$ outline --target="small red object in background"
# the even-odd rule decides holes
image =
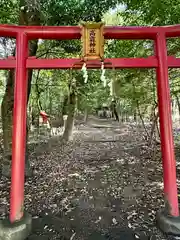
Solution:
[[[46,112],[42,111],[40,113],[41,118],[42,117],[44,125],[45,124],[49,123],[48,122],[48,116]]]

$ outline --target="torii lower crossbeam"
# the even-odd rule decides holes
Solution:
[[[82,65],[81,59],[80,58],[70,59],[64,58],[66,59],[60,58],[62,59],[44,59],[33,57],[29,57],[26,61],[26,68],[29,69],[72,69],[70,68],[77,69],[81,69]],[[132,68],[157,68],[158,66],[158,58],[154,56],[151,56],[147,58],[113,58],[105,59],[104,64],[105,62],[105,67],[106,69],[110,69],[115,68],[113,69]],[[7,59],[0,59],[0,69],[15,69],[16,67],[16,61],[15,57],[10,57]],[[180,58],[177,58],[172,56],[168,56],[167,59],[168,68],[180,68]],[[87,68],[92,69],[96,69],[101,68],[101,66],[100,62],[96,61],[88,61],[87,64]]]

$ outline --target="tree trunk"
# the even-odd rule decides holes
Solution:
[[[129,122],[129,116],[127,112],[126,113],[126,122]]]
[[[6,88],[2,103],[1,107],[2,117],[3,138],[4,151],[5,155],[9,154],[11,152],[12,138],[12,114],[14,98],[13,93],[14,95],[14,71],[9,71]]]
[[[28,118],[27,126],[28,124],[28,132],[31,131],[32,127],[32,116],[33,108],[32,104],[29,104],[28,109],[28,115],[27,120]]]
[[[9,150],[11,149],[12,135],[12,116],[14,100],[14,76],[15,74],[13,70],[11,70],[8,75],[6,88],[2,103],[2,110],[1,108],[2,114],[3,133],[4,145],[4,151]],[[28,100],[29,98],[31,88],[32,70],[29,70],[28,73]],[[37,50],[37,41],[30,44],[31,46],[30,51],[31,55],[35,55]]]
[[[139,103],[137,100],[137,108],[138,114],[140,118],[141,122],[146,134],[145,138],[148,139],[149,139],[149,134],[146,127],[143,116],[141,113]]]
[[[84,112],[84,122],[87,123],[88,117],[88,109],[86,108]]]
[[[154,112],[153,122],[152,123],[150,135],[149,140],[149,145],[151,145],[154,133],[155,133],[156,129],[157,127],[158,129],[158,123],[157,123],[159,116],[159,112],[156,113]]]
[[[70,84],[69,89],[70,89],[69,93],[68,102],[69,103],[68,106],[68,115],[67,120],[65,125],[65,129],[63,135],[63,140],[67,141],[71,140],[72,135],[73,131],[74,123],[74,119],[76,107],[77,98],[76,97],[76,88],[74,84],[74,86]]]
[[[175,95],[176,100],[178,108],[179,116],[179,122],[180,120],[180,101],[177,95]]]
[[[135,109],[133,116],[134,122],[137,122],[137,113]]]
[[[62,115],[68,115],[68,96],[67,94],[64,98],[62,111]]]
[[[122,111],[121,116],[121,122],[124,123],[124,113]]]
[[[10,70],[8,75],[6,88],[2,103],[1,109],[2,113],[2,118],[3,136],[3,140],[4,150],[5,156],[2,163],[5,167],[4,172],[6,176],[10,176],[10,169],[9,167],[11,162],[12,136],[12,116],[13,112],[14,96],[14,78],[15,74],[14,70]],[[38,8],[36,9],[34,8],[32,12],[30,9],[27,13],[27,7],[28,7],[25,1],[21,0],[20,3],[20,7],[25,6],[21,12],[20,11],[19,25],[40,25],[39,13]],[[37,41],[31,41],[29,45],[29,55],[32,56],[36,55],[37,47],[38,49]],[[32,70],[28,70],[28,94],[27,99],[29,99],[31,88]],[[28,124],[27,126],[27,140],[28,138]],[[26,161],[26,166],[30,164]],[[15,54],[15,49],[13,54],[14,56]],[[8,167],[9,170],[7,170],[7,165]],[[26,159],[27,161],[27,156]]]
[[[113,99],[111,103],[111,111],[113,112],[113,116],[114,116],[116,121],[119,121],[119,116],[117,110],[117,104],[116,100]]]
[[[49,94],[49,112],[51,116],[53,112],[53,103],[51,94]]]

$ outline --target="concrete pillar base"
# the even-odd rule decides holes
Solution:
[[[166,235],[180,236],[180,219],[179,215],[178,217],[171,216],[166,213],[162,211],[162,212],[157,213],[156,220],[157,220],[157,224],[160,229],[163,233],[168,234]]]
[[[12,223],[8,220],[7,219],[3,220],[0,221],[0,240],[24,240],[27,238],[31,231],[31,227],[32,223],[31,217],[30,215],[26,213],[22,218],[21,220],[16,222]]]

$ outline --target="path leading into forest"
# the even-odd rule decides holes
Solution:
[[[125,239],[137,239],[141,235],[142,239],[157,239],[161,240],[166,239],[157,229],[155,223],[155,212],[163,206],[162,191],[162,173],[161,162],[159,152],[154,158],[150,157],[149,150],[144,144],[140,129],[132,128],[127,125],[120,125],[116,122],[92,119],[87,124],[78,126],[74,134],[74,140],[66,145],[62,144],[59,137],[55,137],[47,142],[36,145],[30,146],[30,158],[34,168],[35,175],[25,183],[25,208],[33,215],[33,231],[28,240],[44,240],[63,239],[76,240]],[[0,215],[8,211],[8,207],[7,202],[9,201],[8,192],[10,183],[5,178],[1,178],[0,185],[1,192],[0,197]]]

